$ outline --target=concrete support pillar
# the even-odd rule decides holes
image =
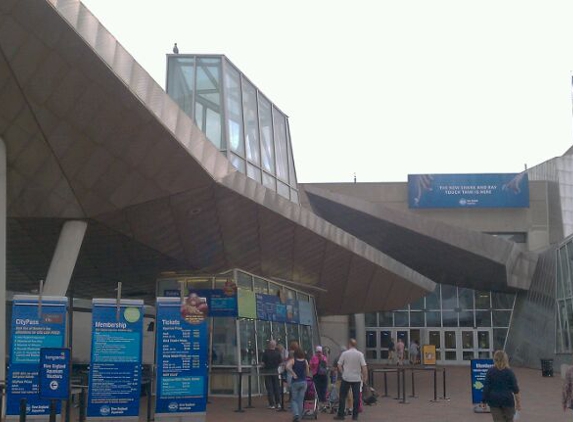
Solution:
[[[6,275],[6,236],[7,202],[6,195],[7,177],[6,148],[3,139],[0,137],[0,334],[0,380],[6,380],[5,364],[6,362]],[[0,409],[0,420],[4,410]]]
[[[366,331],[365,316],[362,312],[361,314],[355,314],[354,317],[356,336],[357,345],[357,349],[365,353],[366,347]]]
[[[67,291],[87,227],[87,222],[83,221],[67,221],[63,225],[53,258],[50,265],[44,286],[43,294],[47,296],[66,296]]]

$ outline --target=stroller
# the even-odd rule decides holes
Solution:
[[[317,391],[312,378],[308,377],[306,381],[307,387],[305,394],[303,405],[303,413],[301,417],[303,419],[318,419],[318,398]]]

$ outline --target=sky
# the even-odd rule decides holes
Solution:
[[[573,68],[573,2],[556,0],[410,0],[406,1],[386,0],[282,0],[81,0],[161,86],[165,86],[166,55],[177,41],[181,53],[210,53],[226,55],[272,101],[289,117],[298,182],[350,182],[355,174],[359,182],[407,181],[407,174],[446,173],[516,173],[564,153],[573,143],[571,72]]]

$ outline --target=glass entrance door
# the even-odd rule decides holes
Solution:
[[[460,364],[469,363],[470,359],[483,358],[491,358],[493,353],[492,346],[492,329],[482,329],[446,328],[444,329],[436,329],[428,331],[428,336],[426,341],[436,347],[436,359],[439,364]]]

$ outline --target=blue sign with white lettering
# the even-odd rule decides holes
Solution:
[[[140,391],[141,393],[143,306],[143,300],[121,300],[119,308],[115,299],[94,299],[92,313],[92,342],[87,413],[88,417],[113,419],[139,415]]]
[[[182,304],[180,298],[157,298],[156,337],[157,397],[156,402],[156,415],[163,414],[197,413],[206,411],[206,395],[208,383],[208,344],[207,313],[199,310],[199,306],[204,303],[200,297],[193,296],[194,302],[189,298]]]
[[[413,209],[433,208],[529,208],[529,189],[528,176],[526,172],[516,174],[434,174],[408,175],[408,195],[409,207]]]
[[[282,298],[276,295],[269,295],[256,293],[256,304],[257,318],[263,320],[279,322],[295,323],[299,323],[299,303],[297,300],[288,298]]]
[[[483,390],[485,383],[486,375],[488,371],[493,365],[493,359],[471,359],[471,377],[472,399],[472,404],[477,404],[481,403],[482,399]]]
[[[44,399],[52,399],[67,400],[70,395],[70,386],[71,360],[70,349],[66,348],[41,348],[40,353],[39,386],[40,396]]]
[[[11,338],[10,363],[8,377],[7,402],[6,415],[19,415],[20,400],[25,398],[27,402],[27,415],[49,415],[49,400],[41,399],[39,394],[40,390],[40,379],[39,375],[40,361],[40,351],[44,348],[60,348],[64,346],[66,331],[67,307],[68,299],[64,297],[44,297],[39,307],[39,296],[14,296],[11,326]],[[60,404],[58,403],[56,412],[60,413]]]

